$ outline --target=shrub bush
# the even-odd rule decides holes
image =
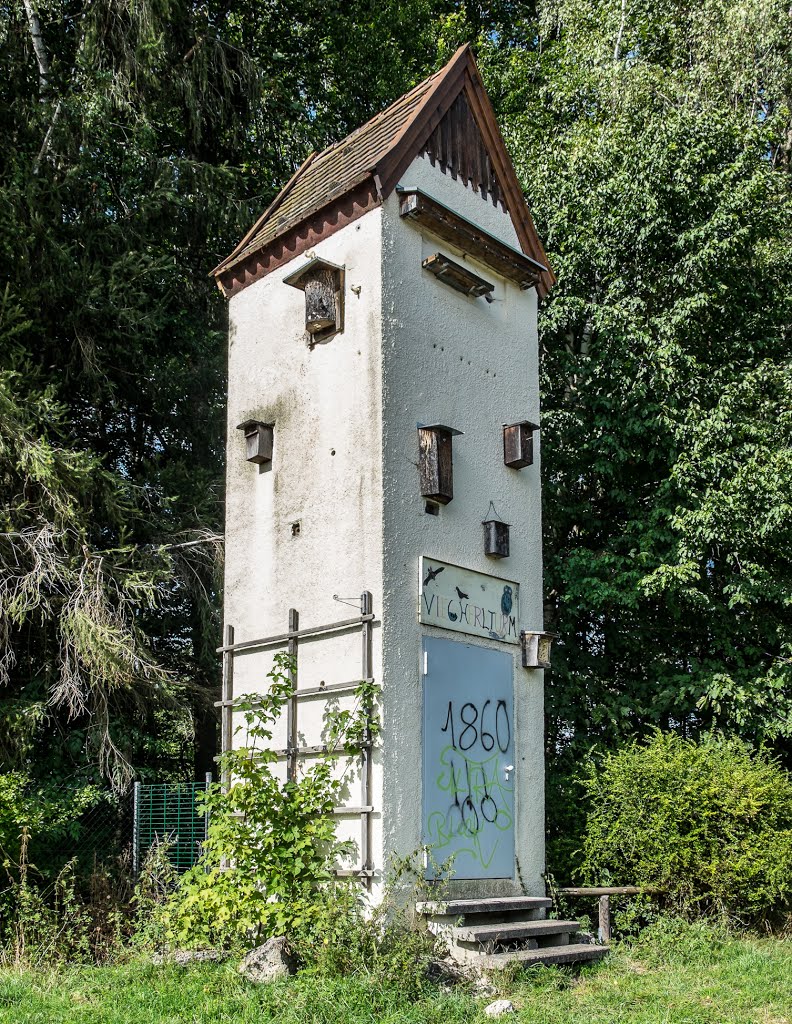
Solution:
[[[243,744],[225,752],[220,759],[221,772],[232,780],[228,789],[216,784],[205,793],[204,811],[211,816],[200,860],[179,879],[177,886],[152,921],[153,931],[180,946],[245,946],[273,935],[292,934],[307,926],[322,913],[322,885],[330,881],[333,859],[350,851],[336,839],[333,811],[345,792],[348,776],[362,743],[378,731],[372,712],[375,691],[370,683],[362,682],[355,692],[356,702],[353,711],[326,709],[324,720],[327,753],[302,766],[298,777],[284,781],[272,743],[273,731],[292,692],[289,676],[291,662],[287,655],[277,655],[267,691],[237,705],[244,711]]]
[[[591,772],[586,784],[589,811],[584,844],[583,876],[592,884],[635,884],[660,887],[664,905],[686,916],[724,915],[736,922],[767,925],[781,920],[792,910],[792,777],[762,752],[753,752],[739,740],[712,736],[697,743],[657,731],[644,745],[636,742],[607,757]]]

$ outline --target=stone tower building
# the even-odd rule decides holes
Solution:
[[[379,688],[380,735],[349,778],[348,802],[337,811],[339,833],[356,841],[356,856],[338,870],[361,876],[376,893],[395,858],[416,855],[430,878],[450,857],[453,895],[470,897],[544,896],[543,699],[542,568],[540,502],[537,300],[554,280],[469,47],[464,47],[440,70],[335,146],[308,158],[234,251],[213,273],[230,306],[223,736],[226,746],[234,740],[233,698],[263,689],[274,652],[288,648],[297,655],[295,690],[278,739],[285,771],[296,771],[322,747],[322,711],[328,699],[350,702],[356,679],[373,679]]]

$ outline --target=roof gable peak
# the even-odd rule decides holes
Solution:
[[[303,226],[303,233],[310,233],[313,245],[321,234],[322,210],[327,210],[328,234],[383,201],[390,195],[413,160],[424,152],[456,177],[458,173],[484,197],[501,203],[512,219],[521,247],[528,256],[546,266],[547,261],[469,44],[464,44],[440,71],[430,76],[342,140],[304,162],[227,259],[212,271],[225,294],[233,293],[285,261],[283,257],[267,261],[256,258]],[[537,285],[540,295],[546,294],[555,279],[548,269]],[[349,208],[353,196],[352,211],[332,219],[332,207],[342,202]],[[304,249],[298,244],[291,255]]]

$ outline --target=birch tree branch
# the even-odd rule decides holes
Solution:
[[[616,61],[619,59],[623,35],[625,27],[627,11],[627,0],[622,0],[621,9],[621,18],[613,55],[613,60]]]
[[[47,96],[50,86],[50,67],[48,55],[45,47],[38,14],[31,0],[23,0],[29,26],[32,43],[39,70],[39,86],[40,96],[42,100]]]
[[[53,134],[62,110],[63,102],[61,97],[56,106],[51,121],[44,138],[40,149],[35,159],[33,166],[33,176],[38,175],[42,163],[49,151]]]

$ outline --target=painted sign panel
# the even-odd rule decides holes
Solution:
[[[426,873],[430,879],[443,871],[456,878],[512,878],[514,873],[514,793],[513,654],[439,637],[424,637],[423,774],[424,843],[430,850]]]
[[[423,556],[420,560],[419,605],[419,622],[460,632],[515,644],[519,644],[519,584]]]

